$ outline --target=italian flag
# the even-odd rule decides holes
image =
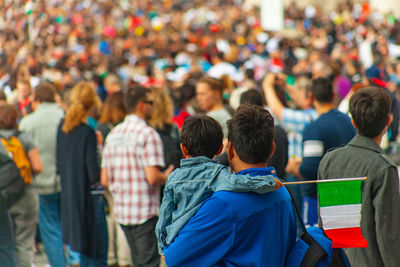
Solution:
[[[362,193],[361,191],[363,178],[356,178],[354,179],[347,179],[319,180],[317,184],[317,187],[319,199],[319,210],[323,228],[326,234],[333,241],[333,248],[367,247],[368,247],[367,241],[363,237],[360,229]]]
[[[33,4],[31,0],[27,0],[24,7],[25,14],[28,15],[32,14],[33,10]]]

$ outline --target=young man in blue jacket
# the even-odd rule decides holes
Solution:
[[[166,262],[169,267],[180,266],[284,266],[286,255],[295,242],[296,238],[296,228],[295,217],[290,196],[284,187],[275,191],[264,194],[221,191],[215,193],[205,201],[197,213],[191,218],[171,244],[164,249]],[[273,140],[274,120],[269,112],[260,107],[252,106],[241,106],[232,119],[228,121],[228,127],[229,133],[228,158],[232,168],[237,174],[262,175],[275,175],[275,169],[267,166],[266,161],[272,154],[275,148]]]

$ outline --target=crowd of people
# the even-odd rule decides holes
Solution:
[[[398,149],[400,104],[400,21],[393,14],[383,14],[371,9],[368,3],[342,3],[326,14],[313,5],[301,8],[293,2],[284,8],[284,31],[268,32],[262,29],[259,8],[241,0],[207,1],[167,0],[163,1],[21,0],[17,1],[0,1],[0,136],[3,142],[14,143],[25,152],[24,192],[17,202],[5,211],[0,209],[0,266],[32,266],[36,242],[42,242],[51,266],[160,266],[160,254],[164,254],[168,266],[211,266],[224,259],[245,267],[250,256],[258,266],[282,266],[284,258],[296,240],[296,225],[290,197],[280,182],[346,177],[367,176],[362,171],[372,163],[359,158],[357,164],[351,163],[357,153],[369,156],[381,165],[370,172],[371,182],[366,182],[366,217],[361,220],[370,249],[346,251],[353,266],[374,262],[376,266],[395,266],[400,262],[393,245],[399,243],[398,236],[387,236],[398,228],[399,185],[394,161]],[[317,225],[319,216],[315,184],[290,186],[306,225]],[[245,242],[246,227],[259,231],[272,218],[284,220],[281,227],[261,230],[264,235],[275,236],[276,247],[271,255],[260,256],[268,244],[259,245],[260,239],[247,239],[243,250],[236,248],[237,242]],[[350,164],[332,171],[332,167],[341,166],[346,153],[353,153],[347,160]],[[372,150],[380,155],[357,151],[354,147]],[[245,203],[253,207],[243,213]],[[327,152],[343,145],[337,152]],[[239,206],[225,204],[230,200]],[[378,123],[371,134],[369,128]],[[264,209],[265,215],[255,215]],[[374,207],[382,210],[375,214]]]

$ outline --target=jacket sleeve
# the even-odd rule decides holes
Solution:
[[[275,177],[271,175],[259,176],[255,176],[238,174],[234,174],[228,171],[227,167],[221,167],[219,171],[215,177],[210,184],[212,191],[216,192],[219,191],[247,192],[255,192],[261,194],[273,191],[276,184]]]
[[[88,177],[91,185],[95,184],[99,182],[100,182],[100,171],[98,155],[97,148],[97,139],[94,130],[90,130],[86,138],[84,145],[85,160],[87,172]]]
[[[217,198],[211,197],[204,202],[204,203],[198,212],[189,221],[179,233],[174,242],[164,249],[166,262],[168,267],[203,266],[214,266],[226,255],[233,245],[234,241],[236,225],[233,212],[231,212],[227,204]]]
[[[400,206],[399,183],[399,179],[397,169],[393,166],[391,166],[385,170],[384,177],[382,180],[383,183],[378,187],[372,200],[375,212],[375,222],[377,243],[378,243],[380,253],[385,266],[397,266],[400,261],[400,254],[398,250],[400,246]]]
[[[172,214],[175,205],[173,201],[173,192],[169,189],[168,185],[166,185],[162,202],[160,209],[158,222],[157,223],[155,231],[157,239],[158,245],[158,250],[160,255],[164,255],[164,247],[166,246],[167,234],[166,227],[172,223]]]

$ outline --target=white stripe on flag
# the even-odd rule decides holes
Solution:
[[[329,206],[320,208],[320,214],[322,221],[323,228],[326,230],[331,229],[335,229],[355,227],[360,227],[361,213],[361,204],[355,204],[351,205],[347,205]]]

